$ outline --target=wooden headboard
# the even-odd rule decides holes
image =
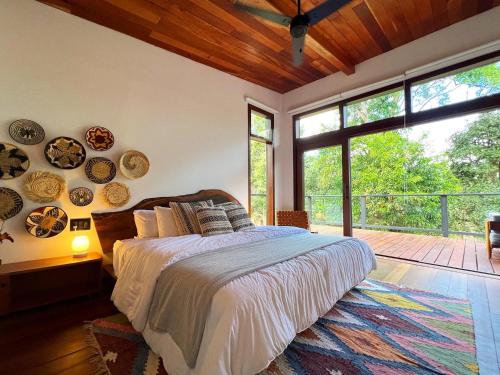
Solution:
[[[156,206],[161,206],[168,207],[170,202],[187,202],[205,200],[211,199],[216,204],[232,201],[237,201],[233,196],[228,193],[221,190],[213,189],[208,190],[202,190],[197,193],[179,196],[167,197],[150,198],[143,200],[134,206],[122,211],[91,213],[103,252],[111,252],[115,241],[125,239],[132,238],[137,235],[133,214],[133,210],[144,209],[152,209]]]

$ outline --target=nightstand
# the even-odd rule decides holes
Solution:
[[[99,292],[101,287],[102,256],[97,253],[89,253],[86,257],[76,258],[69,256],[6,264],[0,266],[0,315],[6,314],[72,298]]]

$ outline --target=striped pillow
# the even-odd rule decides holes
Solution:
[[[206,237],[216,235],[229,233],[233,233],[233,229],[231,224],[229,220],[223,207],[195,207],[196,214],[201,231],[202,236]]]
[[[242,230],[246,230],[255,228],[255,227],[245,208],[241,205],[237,203],[233,202],[228,202],[217,205],[217,207],[223,207],[225,210],[228,218],[231,224],[234,231],[237,232]]]
[[[195,207],[212,207],[213,205],[212,199],[207,201],[189,202],[170,202],[169,205],[172,210],[176,226],[178,231],[178,235],[185,235],[197,233],[200,234],[201,230],[196,216]]]

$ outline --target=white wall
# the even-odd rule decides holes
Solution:
[[[30,0],[0,0],[0,142],[15,143],[8,134],[8,126],[14,119],[27,118],[39,122],[46,129],[46,141],[61,135],[71,136],[83,142],[84,131],[91,125],[101,125],[113,130],[116,145],[108,152],[88,152],[88,156],[106,156],[116,161],[124,150],[137,149],[146,153],[151,161],[150,173],[141,179],[132,181],[119,176],[115,180],[128,184],[133,196],[128,207],[146,197],[191,193],[203,188],[221,188],[233,194],[245,204],[247,199],[247,107],[242,98],[247,95],[281,111],[281,116],[276,116],[276,207],[284,209],[293,207],[292,154],[292,118],[285,114],[288,109],[343,91],[395,76],[407,70],[500,38],[500,6],[494,9],[358,65],[354,75],[348,76],[338,73],[282,95],[168,52],[127,36]],[[24,220],[29,211],[41,205],[24,199],[24,210],[14,218],[7,221],[4,229],[14,236],[16,243],[4,242],[0,247],[0,260],[11,262],[70,254],[70,246],[74,233],[68,230],[52,239],[37,239],[24,232]],[[53,167],[45,161],[43,154],[44,143],[34,146],[21,146],[31,157],[31,171],[47,170],[65,177],[69,187],[88,186],[95,192],[96,199],[90,206],[79,208],[72,205],[66,195],[57,204],[72,217],[89,217],[91,211],[108,209],[100,197],[102,187],[87,180],[82,167],[72,171],[64,171]],[[0,185],[21,191],[26,175],[13,180],[0,180]],[[90,234],[91,250],[101,251],[96,235],[93,230]]]
[[[91,124],[105,126],[114,132],[115,144],[111,151],[93,152],[87,148],[88,157],[105,156],[117,161],[122,152],[131,149],[143,151],[150,158],[151,166],[149,174],[138,180],[128,180],[120,175],[114,180],[128,184],[132,195],[129,206],[147,197],[192,193],[204,188],[221,188],[231,193],[243,202],[247,203],[247,107],[243,97],[248,95],[272,107],[280,108],[282,95],[205,66],[119,33],[30,0],[0,0],[0,142],[15,143],[8,134],[9,123],[20,118],[33,119],[46,129],[46,141],[61,135],[73,137],[84,143],[84,132]],[[74,233],[67,228],[61,235],[48,239],[36,239],[24,231],[24,219],[32,209],[41,205],[24,198],[24,207],[21,213],[6,222],[4,229],[13,235],[16,243],[4,242],[0,247],[0,258],[4,263],[71,254],[70,246]],[[63,208],[70,217],[89,217],[91,211],[108,209],[100,197],[102,186],[91,183],[85,176],[83,167],[68,172],[52,167],[43,157],[44,143],[34,146],[20,146],[28,153],[31,160],[30,171],[45,170],[64,176],[70,188],[86,185],[95,192],[96,200],[89,206],[79,209],[70,203],[66,194],[57,205]],[[0,180],[0,186],[10,187],[21,193],[26,174],[14,180]],[[101,251],[96,235],[94,231],[90,232],[91,250]]]
[[[446,28],[362,63],[356,66],[356,73],[347,77],[344,73],[336,73],[285,94],[283,99],[281,120],[278,124],[280,143],[275,152],[275,159],[278,166],[276,180],[277,206],[283,209],[293,209],[293,170],[292,147],[293,142],[292,119],[286,112],[293,108],[317,101],[326,97],[394,77],[402,74],[406,71],[490,42],[500,39],[500,6],[488,11]]]

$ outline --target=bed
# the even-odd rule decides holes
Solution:
[[[152,330],[150,322],[150,310],[159,277],[166,268],[196,254],[204,254],[234,245],[249,246],[260,241],[295,236],[312,236],[303,229],[292,227],[257,227],[251,230],[209,237],[202,237],[196,234],[176,237],[166,237],[143,239],[134,239],[135,233],[133,214],[134,209],[151,209],[155,206],[166,206],[173,201],[185,202],[212,199],[215,204],[237,200],[229,194],[220,190],[204,190],[195,194],[173,197],[148,199],[125,211],[92,214],[98,235],[104,252],[114,251],[113,264],[117,279],[112,299],[117,308],[128,317],[135,329],[141,332],[153,351],[161,356],[168,373],[172,375],[254,374],[264,370],[273,359],[282,353],[298,332],[305,330],[329,310],[347,291],[363,280],[376,265],[374,253],[366,243],[354,238],[344,239],[294,258],[237,278],[218,290],[211,301],[195,365],[189,365],[183,352],[169,334]]]

